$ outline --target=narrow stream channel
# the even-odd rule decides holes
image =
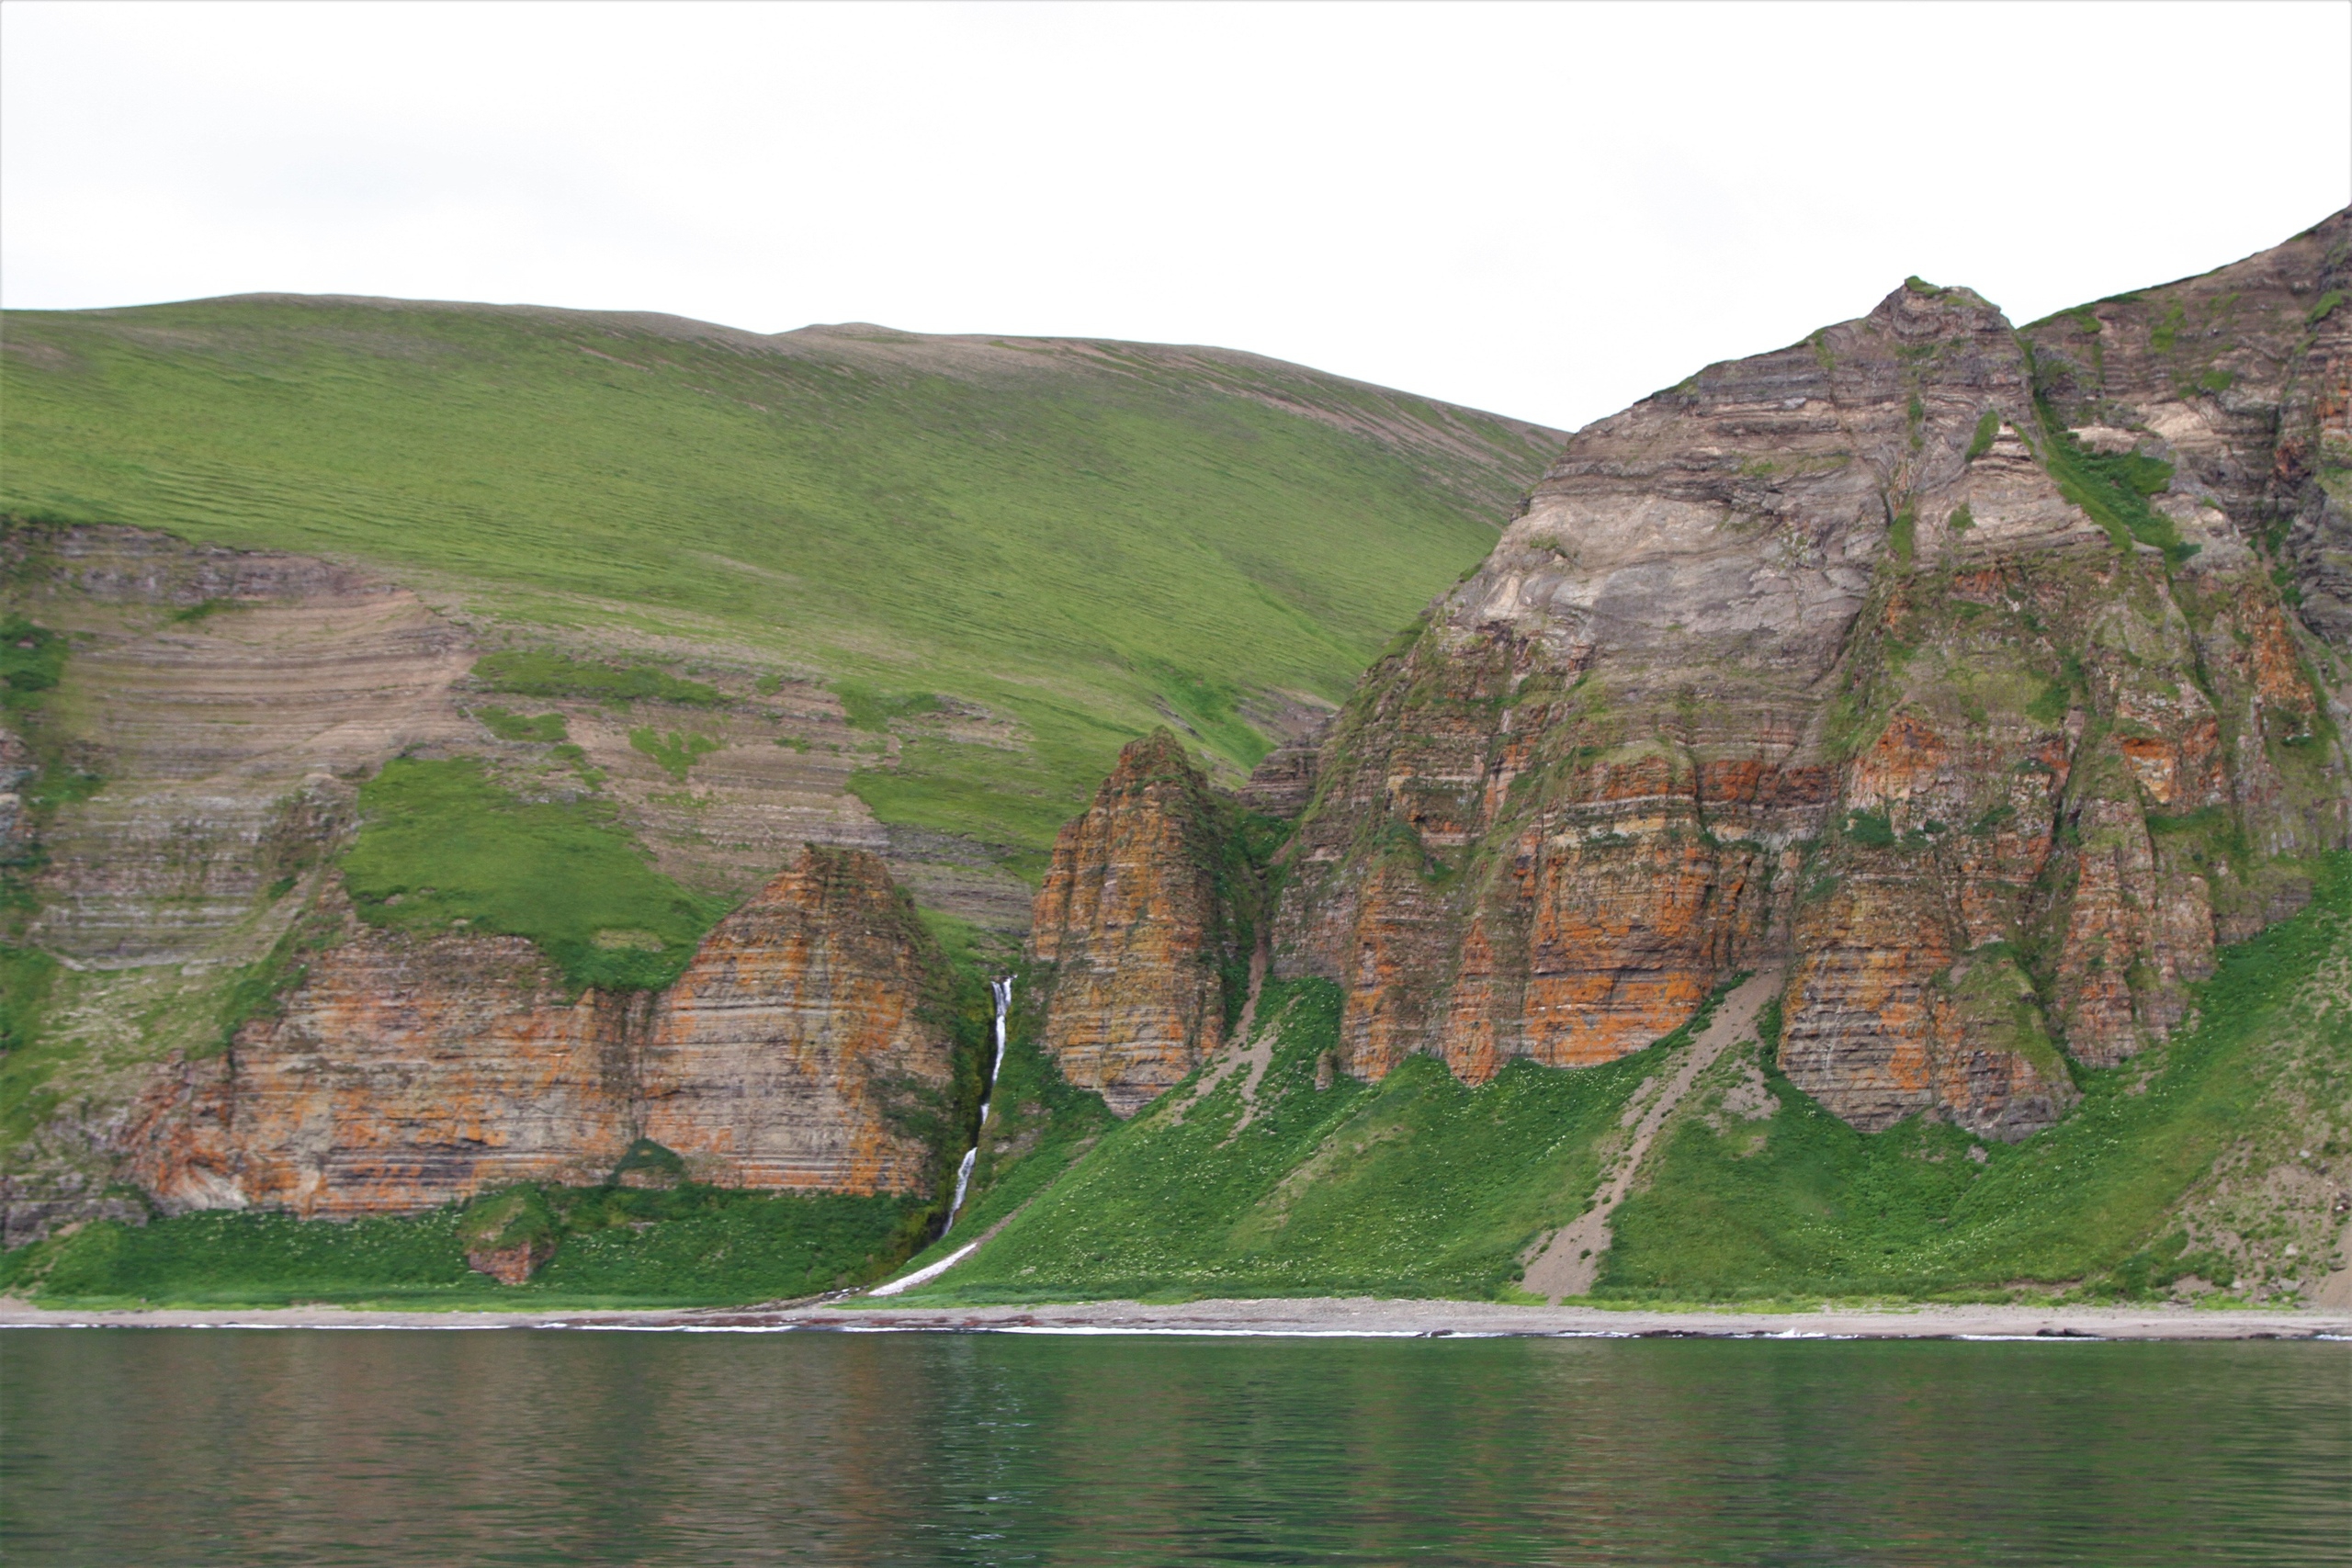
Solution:
[[[943,1237],[951,1230],[965,1198],[979,1148],[979,1140],[989,1117],[993,1090],[1006,1047],[1008,1013],[1013,981],[1010,976],[994,978],[989,983],[994,1003],[994,1053],[984,1092],[973,1143],[960,1163],[947,1219],[941,1232]]]

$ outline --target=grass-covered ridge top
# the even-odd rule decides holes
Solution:
[[[1487,549],[1506,512],[1552,457],[1559,433],[1237,353],[1108,343],[924,337],[852,326],[765,336],[663,317],[262,295],[117,310],[10,313],[0,372],[11,426],[0,513],[157,527],[199,542],[283,549],[361,562],[511,626],[561,628],[571,654],[493,654],[479,673],[497,691],[697,702],[691,681],[639,692],[577,646],[635,642],[844,682],[860,723],[888,722],[895,694],[937,693],[984,705],[1019,727],[1021,751],[922,741],[862,792],[885,818],[1043,849],[1128,739],[1171,713],[1187,716],[1205,749],[1245,769],[1266,743],[1236,705],[1243,695],[1300,692],[1336,701],[1391,630]]]

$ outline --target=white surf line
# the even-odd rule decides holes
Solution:
[[[1752,976],[1724,998],[1712,1020],[1688,1049],[1679,1068],[1640,1116],[1632,1139],[1620,1157],[1611,1179],[1605,1180],[1592,1207],[1554,1234],[1542,1252],[1526,1269],[1521,1288],[1557,1304],[1564,1297],[1587,1295],[1597,1278],[1602,1255],[1611,1243],[1611,1216],[1628,1193],[1657,1132],[1700,1075],[1729,1046],[1750,1032],[1760,1005],[1779,989],[1782,980],[1778,969],[1768,969]]]

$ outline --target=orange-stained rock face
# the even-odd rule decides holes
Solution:
[[[130,1177],[168,1209],[270,1207],[313,1218],[413,1212],[514,1182],[600,1180],[629,1143],[629,1001],[591,992],[567,1001],[556,970],[524,939],[450,934],[422,938],[353,923],[342,943],[316,956],[277,1018],[246,1024],[230,1052],[207,1061],[169,1063],[139,1103],[127,1141]]]
[[[321,1217],[410,1213],[521,1181],[589,1183],[605,1180],[633,1140],[647,1135],[685,1156],[695,1178],[722,1185],[867,1193],[922,1190],[932,1179],[930,1149],[891,1123],[894,1103],[944,1093],[952,1076],[950,1042],[940,1014],[942,961],[877,856],[814,848],[710,934],[678,983],[659,998],[588,992],[568,998],[555,969],[524,939],[450,933],[423,937],[367,928],[343,912],[345,940],[315,956],[277,1018],[249,1022],[220,1058],[167,1064],[140,1101],[124,1141],[130,1175],[169,1209],[262,1207]]]
[[[2252,540],[2293,509],[2335,503],[2267,478],[2277,429],[2254,413],[2176,407],[2177,376],[2149,376],[2145,412],[2094,399],[2078,436],[2047,425],[2018,333],[1968,291],[1910,285],[1872,312],[1781,352],[1720,366],[1577,434],[1481,570],[1435,603],[1417,636],[1370,671],[1317,757],[1315,799],[1293,839],[1277,929],[1276,972],[1326,976],[1344,990],[1342,1065],[1374,1078],[1419,1051],[1478,1082],[1517,1055],[1566,1066],[1613,1059],[1667,1033],[1736,971],[1784,961],[1782,1063],[1793,1079],[1853,1124],[1873,1130],[1924,1111],[2006,1139],[2049,1125],[2076,1097],[2066,1061],[2116,1062],[2171,1030],[2220,941],[2245,935],[2295,905],[2296,874],[2276,860],[2352,840],[2352,787],[2312,671],[2335,667],[2282,600]],[[2284,418],[2300,407],[2286,299],[2308,296],[2352,223],[2345,215],[2243,269],[2266,300],[2245,355]],[[2177,476],[2132,528],[2178,533],[2170,555],[2077,504],[2098,456],[2136,455],[2135,494],[2159,462]],[[2343,558],[2305,551],[2295,570],[2310,596]]]
[[[1030,953],[1041,968],[1046,1018],[1042,1041],[1071,1084],[1100,1092],[1117,1114],[1130,1115],[1186,1075],[1220,1041],[1226,1021],[1219,967],[1234,937],[1217,889],[1218,829],[1205,782],[1170,732],[1162,729],[1127,745],[1089,810],[1062,829],[1035,908]]]
[[[684,1156],[693,1174],[729,1186],[871,1193],[922,1190],[932,1179],[933,1152],[922,1141],[894,1126],[893,1111],[944,1097],[953,1075],[944,961],[877,856],[810,846],[800,860],[712,931],[680,979],[658,998],[638,1066],[640,1134]]]

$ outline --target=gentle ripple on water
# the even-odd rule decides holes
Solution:
[[[0,1336],[0,1538],[10,1564],[2312,1564],[2352,1562],[2352,1354],[2340,1345],[1521,1340],[1419,1341],[828,1334],[707,1335],[29,1329]]]

